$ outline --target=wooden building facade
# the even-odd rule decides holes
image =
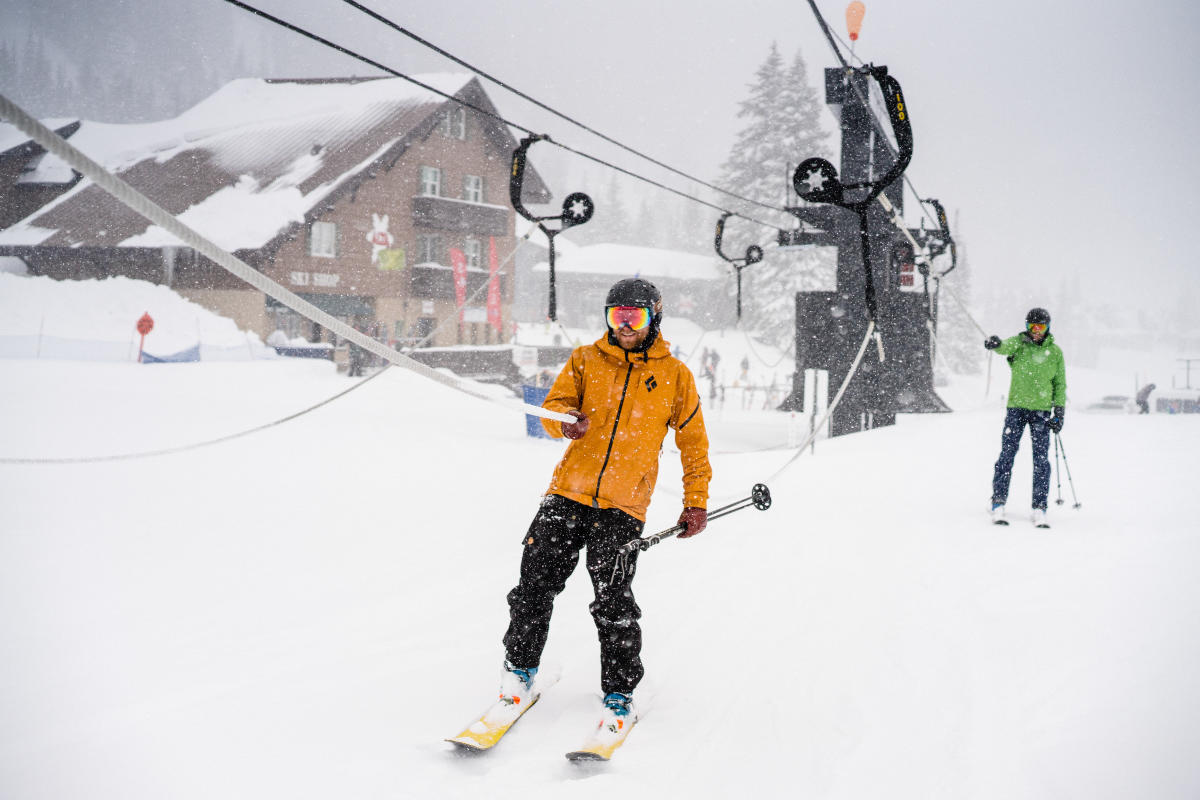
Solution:
[[[499,265],[515,248],[514,213],[507,203],[509,166],[516,143],[506,126],[467,105],[495,113],[491,101],[473,75],[418,76],[456,99],[450,100],[395,79],[236,80],[176,120],[144,125],[69,124],[58,129],[77,146],[190,226],[321,309],[389,343],[402,346],[426,339],[431,346],[506,343],[511,334],[514,266],[499,270],[500,325],[486,313],[493,252]],[[48,168],[42,148],[27,140],[14,145],[11,128],[0,152],[0,206],[11,211],[0,219],[0,254],[24,259],[31,273],[65,280],[125,276],[161,283],[264,337],[276,330],[318,342],[330,334],[211,263],[76,174]],[[546,203],[551,198],[539,176],[531,169],[525,183],[528,203]],[[460,306],[454,280],[454,262],[466,262],[466,302]]]

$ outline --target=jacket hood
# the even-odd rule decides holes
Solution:
[[[626,351],[618,345],[609,342],[607,332],[594,343],[597,348],[607,355],[621,361],[646,362],[652,359],[658,359],[670,356],[670,345],[660,333],[648,349],[642,352],[634,352]]]

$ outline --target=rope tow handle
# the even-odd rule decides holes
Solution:
[[[472,389],[461,382],[404,355],[361,333],[301,298],[177,219],[171,214],[36,120],[4,95],[0,93],[0,117],[10,122],[53,155],[59,158],[122,203],[243,281],[305,317],[328,328],[338,335],[391,363],[476,398],[527,414],[563,422],[574,422],[574,417],[532,405],[502,401]]]
[[[619,579],[624,579],[628,572],[628,563],[630,556],[639,551],[644,551],[686,530],[686,526],[678,524],[651,536],[634,539],[622,546],[618,551],[609,585],[615,585]],[[772,501],[769,489],[765,484],[758,483],[753,486],[750,495],[713,511],[708,514],[707,519],[711,521],[752,506],[764,511],[770,508]]]
[[[940,228],[936,235],[941,237],[930,244],[928,256],[931,261],[949,250],[951,257],[951,263],[949,267],[936,275],[932,276],[935,280],[939,280],[947,275],[957,267],[957,248],[956,243],[951,233],[945,209],[939,200],[931,198],[920,201],[925,204],[931,205],[934,209]]]
[[[900,85],[896,79],[888,74],[887,68],[869,65],[861,68],[879,84],[899,150],[892,165],[880,179],[857,184],[842,184],[832,163],[823,158],[808,158],[797,167],[793,175],[793,187],[802,199],[809,202],[835,205],[856,213],[859,219],[860,243],[864,268],[866,304],[870,321],[877,320],[877,306],[870,255],[870,241],[867,222],[867,210],[877,197],[886,208],[891,206],[881,194],[890,184],[901,176],[911,160],[913,152],[913,139],[911,123]],[[866,189],[866,195],[853,200],[846,193]],[[880,359],[883,360],[882,341],[878,340]]]
[[[927,319],[926,324],[931,336],[930,347],[932,366],[936,337],[933,310],[940,287],[940,279],[957,267],[957,252],[955,243],[950,233],[948,221],[942,204],[936,199],[921,200],[925,203],[930,204],[936,209],[940,228],[937,235],[941,238],[931,241],[927,233],[921,232],[921,242],[916,239],[885,194],[879,194],[876,199],[888,214],[890,222],[908,241],[913,253],[914,260],[922,277]],[[933,259],[945,253],[948,248],[951,253],[951,266],[937,275],[930,275],[930,266]],[[931,297],[929,290],[929,281],[932,276],[935,283],[935,291]]]
[[[549,277],[548,300],[548,319],[557,322],[555,267],[556,255],[554,237],[571,227],[588,222],[594,214],[595,204],[587,194],[580,192],[570,193],[562,202],[562,211],[559,215],[537,216],[524,206],[522,196],[528,148],[537,141],[551,141],[548,135],[531,134],[522,139],[513,153],[509,189],[511,203],[516,212],[543,232],[548,240],[548,269]],[[551,220],[558,220],[561,225],[556,228],[547,227],[544,223]]]
[[[941,202],[933,197],[919,201],[934,208],[939,227],[937,232],[925,232],[923,219],[921,225],[921,241],[925,246],[925,252],[914,260],[922,277],[927,314],[926,324],[930,333],[931,369],[936,368],[937,340],[937,320],[934,312],[938,308],[941,280],[957,267],[957,247],[951,232],[945,210]],[[947,252],[949,249],[951,265],[938,274],[931,274],[933,260]],[[931,293],[929,287],[931,278],[935,287]],[[907,228],[900,226],[903,231],[908,234]]]
[[[763,249],[757,245],[749,245],[743,258],[734,258],[726,255],[722,249],[722,242],[726,219],[734,212],[726,212],[721,215],[716,224],[714,239],[714,244],[716,252],[722,259],[734,266],[736,272],[737,298],[736,303],[737,317],[740,322],[742,314],[742,270],[750,265],[761,262],[763,258]]]

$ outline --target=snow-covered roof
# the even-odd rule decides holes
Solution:
[[[347,181],[412,135],[449,100],[400,78],[369,79],[234,80],[175,119],[143,124],[109,124],[84,121],[68,141],[225,249],[259,249]],[[0,234],[0,245],[159,247],[180,242],[104,194],[87,179],[63,195]],[[483,94],[477,80],[466,72],[419,75],[416,79],[448,95]],[[11,126],[0,126],[0,142],[21,145]],[[37,169],[50,171],[53,156],[47,156]]]
[[[683,252],[647,247],[606,243],[571,248],[556,258],[556,273],[578,273],[700,280],[714,280],[722,278],[727,274],[725,263],[715,256],[702,256]],[[542,261],[533,267],[534,272],[548,272],[548,263]]]
[[[29,142],[29,137],[13,125],[6,123],[0,123],[0,156]],[[41,120],[42,124],[54,131],[59,132],[68,125],[79,120],[72,118],[53,118]]]

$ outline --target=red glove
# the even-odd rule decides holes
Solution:
[[[579,439],[587,432],[590,423],[589,419],[583,412],[575,410],[568,410],[566,413],[576,418],[577,422],[571,423],[561,422],[561,428],[564,436],[570,439],[575,440]]]
[[[678,535],[678,538],[687,538],[695,535],[701,532],[706,528],[707,522],[707,513],[706,509],[693,507],[685,507],[678,520],[678,524],[686,526],[686,531]]]

